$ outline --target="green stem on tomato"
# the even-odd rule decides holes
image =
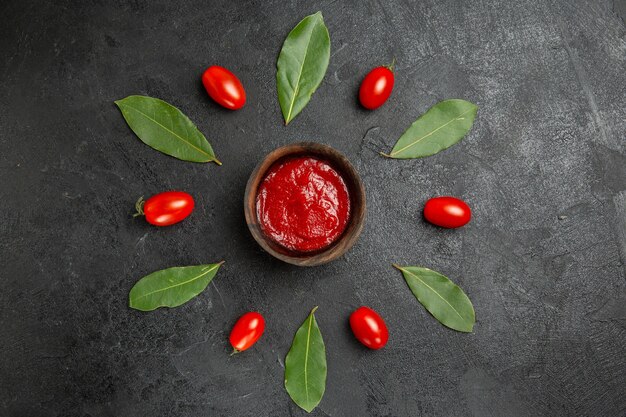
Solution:
[[[144,214],[143,207],[145,203],[144,199],[143,201],[143,196],[141,196],[137,201],[135,204],[135,208],[137,211],[134,215],[133,213],[133,217],[143,216]]]

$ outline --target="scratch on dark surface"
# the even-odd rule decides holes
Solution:
[[[172,355],[173,356],[181,356],[183,355],[195,347],[199,345],[204,344],[209,342],[210,338],[207,338],[202,340],[191,344],[182,349],[181,351],[177,353]]]
[[[343,50],[348,44],[349,43],[344,43],[331,54],[331,58],[332,58],[337,54]]]
[[[147,231],[144,235],[137,239],[135,245],[138,249],[139,247],[143,248],[145,243],[145,240],[149,233]]]
[[[333,416],[329,413],[325,411],[320,407],[318,409],[319,412],[323,413],[323,415],[328,417],[332,417]]]
[[[211,283],[213,287],[217,293],[220,299],[221,303],[226,311],[227,308],[226,305],[224,301],[221,293],[217,287],[214,280]]]
[[[72,195],[68,192],[66,191],[62,194],[64,198],[71,199],[75,199],[81,197],[81,194],[76,195]]]
[[[608,146],[610,145],[609,139],[606,131],[606,127],[603,120],[600,115],[594,94],[591,90],[588,77],[584,68],[576,52],[570,44],[570,35],[562,21],[558,18],[558,26],[563,39],[563,43],[582,89],[586,96],[595,122],[602,136],[604,144]]]
[[[587,314],[592,320],[600,322],[614,322],[619,323],[626,328],[626,295],[621,294],[614,298],[610,299],[599,308],[592,311]]]
[[[622,21],[622,22],[626,24],[626,0],[613,0],[612,5],[612,10]]]
[[[383,1],[377,0],[376,1],[376,2],[379,6],[381,10],[385,21],[389,28],[390,27],[394,27],[392,20],[389,15],[385,7],[385,5],[386,3],[381,2]]]
[[[621,192],[614,197],[614,203],[616,210],[616,231],[618,238],[619,247],[620,253],[620,259],[625,273],[626,275],[626,190]]]
[[[367,149],[371,151],[376,154],[377,154],[385,150],[386,144],[382,140],[378,134],[380,130],[380,126],[373,126],[368,129],[362,138],[360,149],[362,154],[365,149]]]

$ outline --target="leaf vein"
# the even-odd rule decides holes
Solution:
[[[439,130],[443,128],[453,122],[458,120],[462,120],[461,117],[471,111],[473,109],[469,109],[453,119],[449,121],[425,135],[415,141],[396,151],[392,151],[389,156],[393,156],[398,154],[415,145],[425,138],[430,136]]]
[[[308,405],[309,402],[308,378],[308,370],[307,372],[308,364],[309,350],[310,342],[311,326],[312,328],[313,315],[311,314],[309,318],[309,322],[307,335],[307,339],[305,355],[304,373],[305,387],[306,399]]]
[[[173,136],[177,138],[184,143],[200,152],[201,153],[208,156],[210,161],[214,159],[210,154],[200,148],[197,147],[187,140],[157,121],[155,118],[151,117],[145,113],[133,107],[126,104],[121,104],[129,109],[131,109],[135,111],[146,118],[150,120],[172,134]]]
[[[463,320],[465,321],[465,320],[457,310],[443,297],[433,288],[420,278],[419,277],[408,270],[402,268],[402,271],[405,272],[414,277],[436,294],[439,297],[447,304],[448,304],[453,311]]]
[[[296,98],[299,91],[301,75],[302,75],[304,66],[311,42],[312,35],[314,30],[317,23],[316,23],[311,30],[308,38],[307,45],[300,69],[298,73],[298,78],[296,82],[296,86],[293,95],[292,100],[290,100],[290,105],[286,120],[286,124],[290,121],[292,111],[295,104]]]
[[[205,272],[186,281],[170,286],[146,293],[132,300],[136,302],[141,299],[153,294],[171,289],[177,287],[181,286],[201,278],[202,277],[211,272],[215,269],[221,265],[219,264],[216,265],[210,268]]]

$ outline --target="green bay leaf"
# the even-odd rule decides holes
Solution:
[[[188,117],[177,108],[162,100],[145,96],[132,95],[120,100],[115,101],[127,123],[133,131],[144,143],[161,152],[185,161],[198,162],[214,162],[221,165],[208,141]]]
[[[129,307],[143,311],[151,311],[161,307],[175,307],[183,304],[200,294],[205,289],[215,276],[223,262],[218,263],[181,267],[174,267],[154,272],[140,279],[132,288],[129,295]]]
[[[318,405],[322,398],[325,390],[327,371],[325,348],[321,333],[314,315],[318,307],[315,307],[301,326],[297,331],[285,360],[285,387],[292,400],[300,407],[309,413]]]
[[[286,125],[300,113],[322,81],[328,67],[330,56],[330,37],[321,12],[306,17],[294,27],[285,40],[277,62],[277,86],[279,102]]]
[[[437,272],[424,267],[408,266],[404,267],[393,265],[401,271],[411,291],[421,304],[442,324],[452,329],[462,332],[472,332],[475,321],[475,314],[472,303],[464,292],[448,278]]]
[[[419,158],[433,155],[452,146],[461,140],[471,128],[478,108],[475,104],[459,99],[449,99],[438,103],[421,116],[403,133],[390,153],[382,155],[392,158],[403,159]]]

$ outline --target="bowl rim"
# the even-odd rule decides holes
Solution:
[[[278,147],[269,153],[255,166],[250,175],[247,182],[244,195],[244,211],[247,225],[254,239],[267,253],[284,262],[298,266],[316,266],[330,262],[344,255],[356,242],[364,227],[366,210],[366,201],[365,188],[358,172],[350,162],[345,155],[328,145],[315,142],[304,141]],[[279,245],[275,243],[270,243],[270,240],[261,229],[256,212],[256,199],[258,187],[268,171],[274,164],[282,159],[298,155],[306,155],[317,156],[329,162],[334,168],[338,170],[346,182],[353,207],[348,225],[342,235],[328,247],[320,251],[309,254],[288,253],[288,251],[279,251]]]

